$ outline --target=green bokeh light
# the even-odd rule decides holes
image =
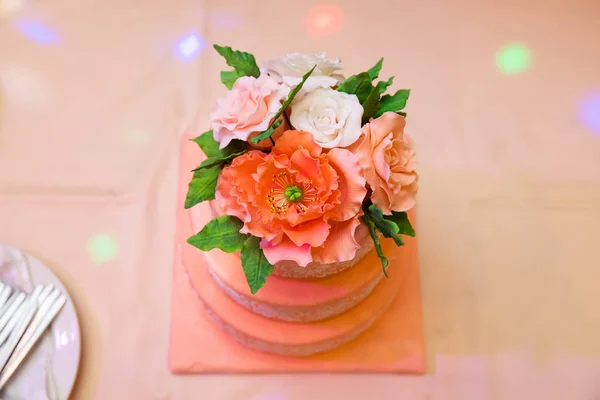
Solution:
[[[497,66],[501,72],[507,75],[515,75],[528,69],[531,64],[531,55],[529,50],[525,44],[521,43],[511,43],[501,48],[496,54],[496,62]]]
[[[147,147],[153,140],[153,136],[150,132],[140,129],[128,129],[124,131],[124,140],[130,145],[134,147]]]
[[[87,248],[91,258],[94,263],[100,265],[112,260],[119,254],[119,247],[117,242],[114,238],[107,234],[99,234],[91,237],[87,243]]]

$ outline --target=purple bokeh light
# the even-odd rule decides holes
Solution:
[[[49,27],[44,25],[38,21],[26,19],[23,19],[15,21],[15,25],[18,30],[25,36],[36,43],[44,45],[48,45],[57,44],[60,40],[58,33]]]
[[[588,129],[593,133],[600,136],[600,90],[593,92],[583,98],[579,106],[579,117],[584,126]]]
[[[196,32],[191,32],[178,40],[175,47],[175,51],[180,59],[183,61],[187,61],[197,55],[203,50],[206,45],[205,40]]]

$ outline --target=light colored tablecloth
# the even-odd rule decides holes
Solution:
[[[313,9],[319,2],[207,0],[139,1],[37,0],[9,12],[16,1],[0,0],[0,242],[17,246],[47,262],[65,282],[78,308],[83,332],[83,359],[74,399],[369,399],[593,399],[600,396],[600,291],[600,131],[597,111],[600,94],[600,55],[598,48],[600,4],[596,0],[412,1],[405,0],[330,1],[337,8]],[[325,51],[343,58],[349,73],[361,72],[385,55],[383,76],[396,75],[395,87],[413,88],[408,110],[409,132],[417,143],[422,175],[418,226],[429,374],[425,376],[171,376],[167,370],[172,242],[174,223],[177,139],[181,133],[204,130],[216,96],[224,92],[217,75],[224,63],[209,47],[215,42],[254,52],[259,60],[292,51]],[[208,44],[199,55],[183,62],[173,49],[178,40],[196,29]],[[96,255],[98,236],[109,254]]]

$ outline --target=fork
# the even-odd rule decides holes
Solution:
[[[0,390],[2,390],[8,381],[37,342],[60,311],[66,302],[66,296],[61,293],[59,289],[53,289],[42,302],[31,323],[14,350],[4,369],[2,369],[0,376]],[[35,303],[38,303],[38,299],[36,299]],[[47,291],[45,287],[43,291]]]

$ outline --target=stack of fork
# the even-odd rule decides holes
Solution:
[[[5,284],[0,282],[0,391],[4,388],[9,380],[60,311],[66,302],[66,296],[58,289],[51,285],[36,285],[32,292],[28,294],[16,290]]]

